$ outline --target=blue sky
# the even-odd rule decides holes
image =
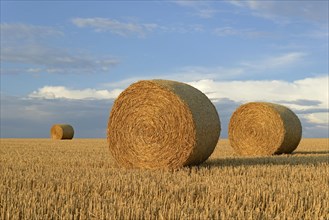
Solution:
[[[241,104],[252,101],[268,101],[286,105],[296,113],[302,122],[304,137],[328,137],[328,83],[328,1],[249,1],[1,1],[1,137],[48,137],[51,125],[55,123],[71,123],[76,131],[76,137],[105,137],[108,117],[113,101],[121,91],[134,82],[143,79],[163,78],[185,82],[204,92],[213,102],[219,113],[223,129],[220,137],[227,137],[227,124],[232,113]]]

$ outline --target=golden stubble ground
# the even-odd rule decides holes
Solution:
[[[106,139],[79,139],[60,141],[45,139],[0,139],[0,219],[226,219],[329,219],[329,139],[303,139],[293,154],[262,157],[241,157],[234,153],[227,140],[220,140],[212,156],[201,166],[184,168],[172,171],[164,170],[149,170],[125,169],[117,167],[110,155]]]

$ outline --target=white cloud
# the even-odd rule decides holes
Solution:
[[[269,75],[273,73],[270,73],[279,69],[283,69],[298,65],[302,63],[307,54],[303,52],[290,52],[287,53],[261,58],[257,60],[246,61],[242,61],[233,67],[216,66],[212,67],[198,66],[188,66],[177,69],[165,75],[170,78],[175,79],[189,81],[193,81],[205,79],[213,79],[217,80],[219,79],[223,80],[234,79],[247,76],[251,73],[254,74],[264,74],[264,72]],[[158,76],[161,78],[162,76]]]
[[[147,32],[151,32],[152,31],[158,27],[158,25],[153,23],[148,23],[142,24],[122,22],[114,19],[96,17],[94,18],[76,18],[72,19],[72,23],[79,27],[89,27],[93,28],[96,32],[102,32],[109,31],[115,34],[122,36],[127,36],[135,34],[141,37],[145,36]]]
[[[283,54],[277,56],[273,56],[257,61],[251,61],[241,62],[241,65],[255,70],[260,69],[258,70],[269,69],[280,68],[289,66],[298,63],[303,60],[303,58],[308,55],[307,54],[303,52],[291,52]]]
[[[240,7],[244,7],[248,8],[252,10],[254,15],[266,18],[278,23],[287,24],[285,23],[297,22],[301,20],[315,23],[328,26],[328,1],[267,1],[245,0],[246,1],[231,0],[230,3],[236,6]]]
[[[71,73],[75,74],[88,73],[94,73],[107,71],[119,62],[116,58],[108,57],[103,57],[101,58],[93,56],[87,53],[83,53],[77,49],[72,50],[51,46],[46,42],[55,36],[62,35],[62,33],[50,27],[37,26],[22,24],[6,24],[1,24],[1,49],[0,58],[1,64],[10,63],[16,65],[1,65],[1,74],[35,73],[59,73],[63,74]]]
[[[270,32],[259,31],[252,29],[238,29],[228,26],[225,27],[218,27],[213,30],[213,33],[218,36],[220,37],[224,37],[237,36],[242,37],[255,38],[273,36],[273,34],[268,33]]]
[[[213,17],[217,12],[218,14],[218,11],[214,9],[208,8],[209,9],[205,8],[207,9],[199,9],[199,12],[198,10],[197,15],[201,17],[202,18],[209,18]]]
[[[164,33],[178,33],[180,34],[196,32],[203,32],[204,30],[203,25],[197,24],[186,24],[178,23],[168,26],[152,23],[140,23],[124,22],[113,19],[107,18],[72,18],[72,23],[79,27],[88,27],[92,28],[95,32],[106,32],[108,31],[114,34],[125,37],[132,36],[144,37],[148,34],[152,32],[156,31]]]
[[[308,114],[304,116],[309,122],[321,125],[328,126],[329,124],[329,113],[328,111],[326,112],[314,113]]]
[[[328,40],[329,36],[328,27],[324,28],[323,28],[311,31],[310,32],[305,34],[306,38],[307,37],[313,38],[319,40],[323,40],[321,39],[325,40],[326,44],[326,47],[328,47]]]
[[[172,74],[167,74],[169,77],[174,79],[181,80],[187,80],[192,81],[190,80],[210,79],[208,78],[215,79],[230,79],[235,78],[242,75],[244,73],[244,69],[239,67],[232,68],[228,68],[220,66],[213,67],[195,66],[185,66],[187,67],[180,68],[174,71],[176,72]]]
[[[232,80],[237,79],[243,77],[250,76],[250,73],[259,75],[264,73],[265,69],[267,76],[271,74],[271,72],[281,68],[282,69],[293,66],[297,65],[303,61],[303,58],[308,54],[301,52],[291,52],[289,53],[282,54],[275,56],[271,56],[255,61],[247,61],[241,62],[234,67],[214,66],[213,67],[207,66],[188,66],[177,68],[173,70],[161,74],[148,76],[136,74],[140,76],[138,76],[124,79],[118,82],[114,82],[104,83],[103,86],[109,88],[125,88],[130,84],[139,80],[148,79],[165,79],[189,82],[194,81],[201,81],[206,79],[210,81],[217,80]]]
[[[112,67],[118,64],[120,62],[115,58],[95,58],[88,54],[75,52],[71,54],[68,50],[60,48],[55,48],[44,45],[32,44],[27,45],[8,47],[6,46],[2,48],[1,57],[1,62],[6,62],[19,64],[20,68],[16,67],[15,73],[48,73],[71,74],[95,73],[107,71]],[[10,68],[1,67],[1,74],[9,74],[12,72]]]
[[[236,102],[265,101],[283,103],[296,110],[319,109],[329,109],[328,96],[328,85],[329,77],[325,75],[312,78],[307,78],[291,82],[274,80],[268,81],[269,80],[239,81],[225,81],[203,80],[189,82],[189,84],[204,92],[210,99],[215,100],[223,98],[228,98]],[[313,101],[316,105],[313,106],[309,105],[309,101]],[[303,106],[303,100],[307,103]],[[297,103],[296,100],[302,100]]]
[[[180,1],[173,1],[173,3],[183,7],[192,9],[194,12],[191,14],[202,18],[211,18],[215,16],[215,15],[220,11],[211,6],[210,2],[204,1],[183,0],[178,0]]]
[[[71,54],[66,50],[59,48],[53,48],[41,45],[23,45],[20,47],[3,47],[1,53],[1,62],[8,62],[20,64],[14,69],[6,68],[1,65],[1,74],[24,73],[48,73],[71,74],[77,74],[105,72],[120,62],[114,58],[96,58],[84,53]]]
[[[51,37],[55,37],[64,36],[64,33],[54,28],[45,26],[41,26],[31,25],[20,23],[1,23],[0,26],[1,41],[3,44],[7,44],[11,42],[15,43],[19,40],[24,42],[29,41],[36,41],[41,39],[42,38]]]
[[[200,1],[196,0],[198,1],[190,0],[176,0],[178,1],[173,1],[173,3],[174,3],[181,6],[188,7],[197,7],[206,6],[207,3],[204,1]]]
[[[222,27],[220,28],[216,28],[214,29],[214,33],[219,36],[229,36],[240,35],[241,33],[242,32],[238,30],[231,27]]]
[[[205,30],[204,26],[200,24],[189,24],[177,23],[179,24],[175,24],[170,26],[159,25],[158,28],[158,30],[164,33],[176,33],[180,34],[204,32]]]
[[[154,75],[141,75],[124,79],[120,81],[116,82],[107,82],[102,84],[102,86],[110,89],[117,88],[126,88],[131,84],[137,81],[141,80],[160,79],[164,79],[180,81],[196,81],[204,79],[217,79],[226,80],[238,77],[245,72],[242,68],[225,68],[220,66],[216,67],[192,66],[186,66],[184,67],[175,69],[170,72]]]
[[[96,99],[113,99],[117,97],[121,92],[123,90],[117,89],[115,89],[111,91],[107,90],[103,90],[91,89],[90,88],[79,90],[69,89],[63,86],[45,86],[41,88],[40,88],[36,91],[34,91],[27,97],[32,98],[55,99],[91,99],[91,100]]]

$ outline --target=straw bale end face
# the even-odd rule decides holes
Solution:
[[[293,152],[297,147],[301,139],[302,133],[302,128],[301,123],[296,114],[286,107],[281,105],[264,102],[252,102],[239,106],[231,117],[229,125],[229,140],[231,145],[238,154],[243,155],[269,155],[287,153]]]
[[[161,168],[178,168],[183,166],[200,164],[210,156],[216,146],[220,132],[220,121],[216,110],[212,103],[203,93],[189,85],[178,82],[166,80],[142,80],[131,85],[121,93],[114,103],[110,115],[107,133],[110,152],[119,165],[129,168],[148,168],[152,169]]]
[[[56,124],[52,126],[50,132],[50,137],[53,139],[59,140],[72,139],[74,135],[74,130],[72,126],[68,124]]]

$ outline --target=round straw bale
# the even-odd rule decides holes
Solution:
[[[52,139],[60,140],[65,139],[72,139],[74,135],[74,131],[72,126],[68,124],[56,124],[52,126],[50,131],[50,135]]]
[[[229,123],[229,140],[231,145],[238,154],[243,155],[269,155],[287,153],[293,152],[297,147],[301,139],[302,131],[302,127],[300,121],[293,111],[284,106],[276,104],[264,102],[252,102],[239,106],[232,116]]]
[[[210,156],[217,144],[220,133],[220,121],[216,109],[209,99],[201,92],[193,87],[183,83],[166,80],[142,80],[131,85],[123,91],[115,101],[110,114],[107,131],[109,147],[112,155],[119,165],[129,168],[178,168],[183,166],[200,164]]]

